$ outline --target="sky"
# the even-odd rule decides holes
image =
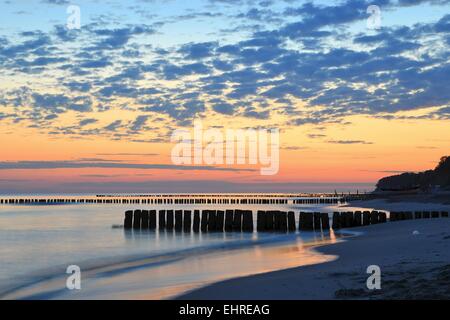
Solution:
[[[333,1],[269,0],[132,0],[128,1],[0,0],[0,193],[183,192],[285,192],[370,190],[380,177],[410,171],[421,171],[435,167],[441,157],[450,153],[450,0],[353,0]],[[170,153],[174,146],[171,136],[175,129],[191,130],[195,120],[200,120],[206,129],[278,129],[280,133],[279,170],[276,175],[260,175],[260,165],[245,164],[180,166],[173,163]],[[80,26],[74,29],[67,26],[73,4],[79,8]],[[373,15],[367,8],[372,5],[379,6],[380,19],[373,29]]]

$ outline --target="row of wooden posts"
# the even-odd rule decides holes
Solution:
[[[333,229],[348,228],[363,226],[374,224],[383,223],[387,222],[387,216],[386,212],[372,211],[365,211],[363,212],[359,211],[354,212],[334,212],[332,222]]]
[[[125,212],[124,229],[148,229],[153,230],[159,227],[160,230],[164,229],[188,232],[192,231],[196,232],[217,231],[253,231],[253,214],[251,210],[228,210],[224,211],[208,210],[194,210],[193,215],[191,210],[159,210],[159,213],[155,210],[130,210]]]
[[[386,212],[372,211],[357,211],[355,212],[333,212],[332,225],[333,229],[357,227],[362,225],[363,226],[369,225],[373,224],[384,223],[388,221]],[[443,217],[449,217],[449,213],[444,211],[434,211],[398,212],[390,212],[389,221],[396,221],[416,219],[436,218]]]
[[[151,210],[130,210],[125,212],[124,227],[126,229],[161,229],[190,232],[191,230],[195,232],[202,231],[245,231],[252,232],[254,229],[253,212],[250,210],[193,210],[193,217],[191,210]],[[257,211],[256,227],[257,231],[269,231],[292,232],[297,230],[294,211]],[[386,213],[382,212],[375,211],[362,213],[358,212],[335,212],[333,215],[333,229],[347,228],[364,225],[386,222]],[[300,212],[298,220],[298,230],[330,230],[330,221],[328,213],[310,212]]]
[[[301,197],[292,199],[288,198],[227,198],[215,197],[203,198],[190,198],[186,197],[176,198],[169,197],[165,198],[115,198],[111,199],[105,198],[69,198],[50,198],[46,199],[26,198],[12,198],[6,199],[0,198],[0,204],[16,204],[33,205],[38,204],[42,205],[63,204],[159,204],[164,205],[169,204],[193,204],[197,205],[206,204],[255,204],[280,205],[292,203],[293,204],[336,204],[340,202],[342,198],[337,196],[324,198],[320,197],[313,198]]]
[[[399,221],[404,220],[421,219],[435,218],[444,217],[449,217],[449,213],[445,211],[417,211],[413,212],[408,211],[404,212],[391,212],[390,215],[390,221]]]
[[[158,228],[162,230],[171,230],[188,232],[195,231],[210,232],[237,231],[252,232],[254,228],[253,212],[249,210],[194,210],[192,215],[192,210],[158,210],[129,210],[125,212],[124,229],[145,230],[154,230]],[[335,230],[343,228],[349,228],[384,223],[388,221],[386,212],[378,211],[357,211],[355,212],[334,212],[332,216],[332,228]],[[297,228],[294,211],[264,211],[257,211],[256,227],[257,231],[264,231],[295,232]],[[307,231],[326,231],[330,229],[330,218],[328,213],[310,212],[300,212],[298,219],[298,230]],[[426,211],[422,212],[391,212],[389,221],[427,218],[448,217],[448,212]]]

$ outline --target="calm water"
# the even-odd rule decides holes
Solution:
[[[325,257],[305,248],[312,244],[334,242],[338,234],[308,232],[285,234],[261,233],[208,233],[190,234],[161,231],[132,232],[111,226],[123,224],[123,213],[130,205],[69,205],[45,206],[5,206],[0,206],[0,297],[9,298],[167,298],[196,287],[222,279],[326,261],[332,257]],[[66,269],[70,265],[79,265],[82,271],[82,290],[76,292],[65,289]],[[269,208],[280,210],[295,209],[297,220],[299,208],[286,208],[271,206]],[[192,210],[195,206],[182,206],[170,205],[171,209],[184,208]],[[201,209],[221,209],[215,204],[213,208],[201,205]],[[134,209],[150,207],[143,205],[131,205]],[[246,205],[241,208],[262,209]],[[323,212],[335,209],[322,207]]]

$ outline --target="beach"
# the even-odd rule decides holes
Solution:
[[[450,299],[450,218],[439,218],[439,219],[413,220],[374,225],[353,229],[362,233],[337,244],[321,246],[314,249],[323,254],[338,256],[338,259],[318,264],[233,279],[221,282],[177,296],[177,299],[198,300],[207,299],[211,300],[228,299],[275,299],[286,300],[309,299]],[[367,290],[366,281],[369,276],[366,272],[369,265],[378,265],[381,270],[381,290]]]

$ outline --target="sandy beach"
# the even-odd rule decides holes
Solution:
[[[396,222],[351,229],[363,233],[340,243],[315,248],[323,254],[340,256],[337,260],[320,264],[295,268],[233,279],[217,283],[188,293],[178,297],[178,299],[194,300],[199,299],[322,299],[450,299],[450,218],[441,218],[437,219],[415,220]],[[368,290],[366,284],[369,275],[365,272],[369,265],[378,265],[381,269],[381,290]]]

